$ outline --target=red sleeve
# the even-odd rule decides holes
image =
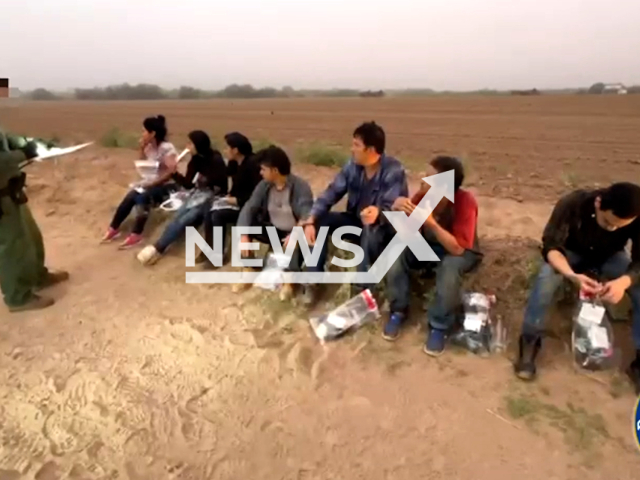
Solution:
[[[415,205],[417,205],[422,199],[425,195],[425,194],[418,191],[411,197],[411,202]]]
[[[460,246],[466,249],[473,248],[475,237],[477,224],[478,206],[474,197],[471,193],[460,190],[456,193],[454,205],[454,217],[451,232],[458,242]]]

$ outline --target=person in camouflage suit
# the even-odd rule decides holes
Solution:
[[[6,134],[0,127],[0,285],[5,303],[11,312],[16,312],[46,308],[54,303],[53,299],[40,296],[35,292],[66,280],[70,277],[67,272],[51,272],[45,266],[45,253],[42,235],[28,207],[24,187],[26,176],[20,167],[27,160],[37,157],[37,145],[23,138]]]

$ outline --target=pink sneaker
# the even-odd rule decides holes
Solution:
[[[132,233],[128,235],[124,241],[120,244],[119,249],[125,249],[130,248],[142,242],[142,235]]]
[[[109,227],[109,228],[106,233],[102,239],[101,243],[106,243],[110,242],[120,236],[120,232],[117,230],[113,228]]]

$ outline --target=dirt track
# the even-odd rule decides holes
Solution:
[[[160,264],[147,270],[137,264],[134,254],[96,243],[133,174],[128,151],[96,149],[52,163],[31,167],[29,181],[31,203],[45,236],[50,266],[68,268],[72,281],[51,291],[59,303],[43,313],[12,316],[0,311],[0,479],[187,479],[339,479],[567,479],[637,478],[640,456],[632,438],[631,418],[634,399],[620,375],[614,372],[590,378],[572,371],[566,346],[569,325],[560,319],[550,327],[555,336],[545,347],[539,383],[526,387],[513,380],[508,358],[481,359],[452,351],[435,361],[420,353],[421,331],[416,323],[394,346],[379,339],[379,330],[364,332],[324,349],[310,336],[304,313],[255,290],[236,297],[227,286],[185,285],[182,247],[175,248]],[[178,145],[188,129],[203,128],[218,137],[232,128],[294,147],[297,141],[348,141],[355,124],[373,118],[387,129],[390,151],[404,159],[414,172],[435,152],[465,153],[470,159],[473,186],[481,196],[481,232],[488,258],[473,282],[498,293],[498,312],[516,332],[537,241],[554,196],[571,184],[587,184],[633,177],[640,155],[638,97],[388,100],[85,104],[28,104],[0,109],[2,125],[37,135],[57,135],[69,141],[94,138],[115,125],[136,132],[141,118],[149,113],[165,113]],[[319,190],[330,177],[329,169],[295,166]],[[630,354],[627,324],[615,331],[626,355]],[[156,238],[160,221],[153,221],[148,237]]]

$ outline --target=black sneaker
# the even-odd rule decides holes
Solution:
[[[626,372],[633,385],[636,395],[640,395],[640,349],[636,353],[636,359],[631,363]]]
[[[519,357],[514,366],[514,370],[517,377],[525,381],[533,381],[536,375],[536,371],[535,360],[541,348],[541,336],[521,335],[519,339]]]

